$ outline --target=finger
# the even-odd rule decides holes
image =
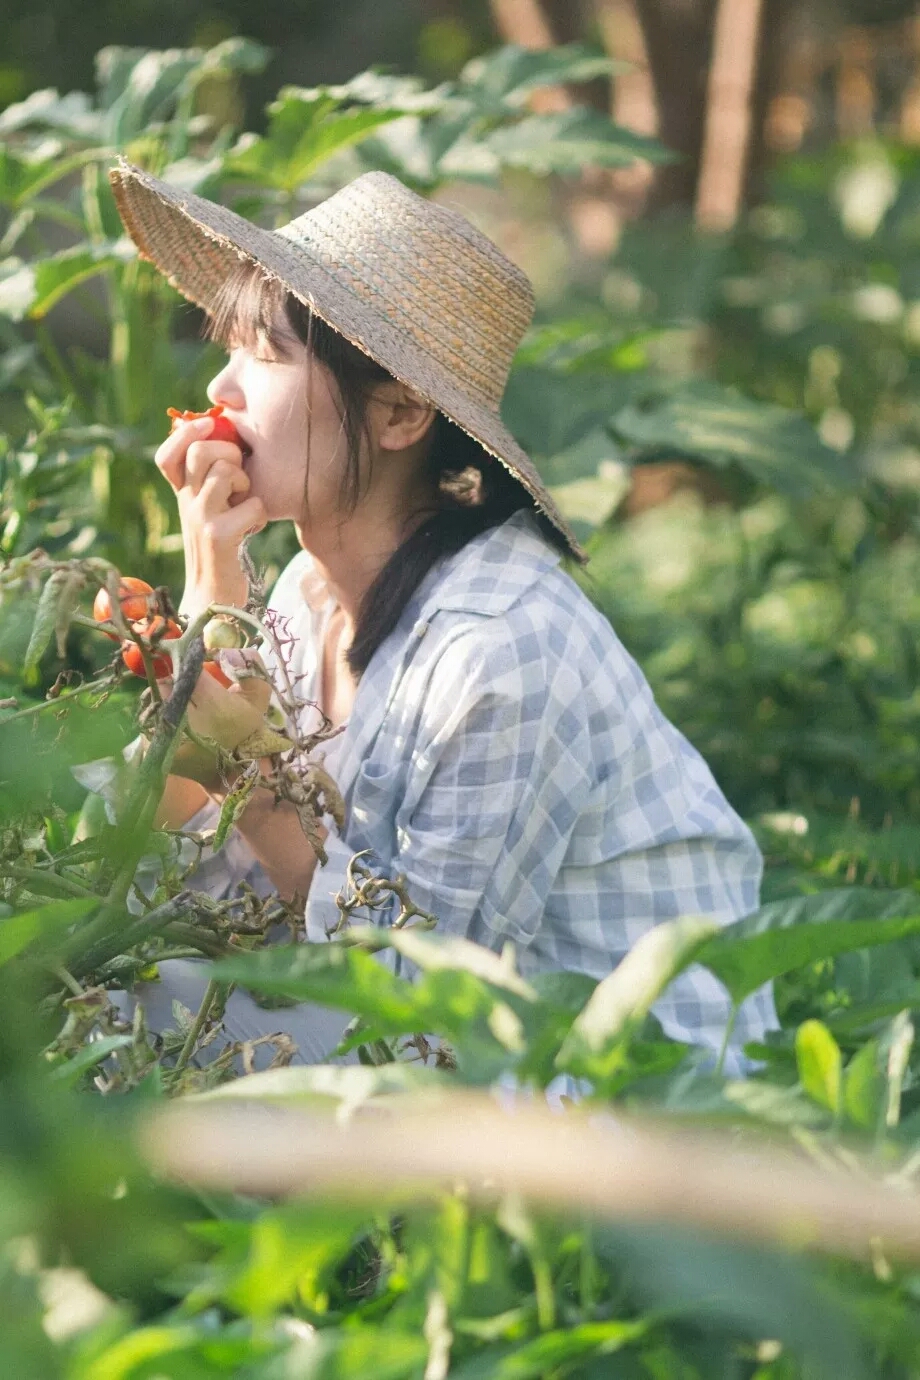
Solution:
[[[199,495],[199,512],[204,521],[227,510],[232,495],[249,493],[250,479],[241,469],[227,465],[226,462],[218,462],[212,468],[202,484]]]
[[[229,441],[203,441],[195,440],[188,448],[185,460],[185,486],[194,496],[198,494],[206,478],[218,464],[224,467],[232,467],[242,474],[242,452],[240,447]]]
[[[246,700],[260,715],[264,715],[268,708],[272,692],[272,685],[261,677],[249,676],[228,688],[228,693],[236,695]]]
[[[231,546],[236,549],[244,537],[253,532],[261,531],[267,523],[267,513],[263,501],[257,495],[242,501],[242,503],[204,521],[201,530],[203,538],[213,547]]]
[[[205,417],[181,425],[164,440],[155,453],[155,463],[174,490],[178,491],[185,484],[185,461],[186,453],[192,443],[207,436],[213,428],[214,422],[213,417]]]

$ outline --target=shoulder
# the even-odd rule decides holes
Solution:
[[[439,636],[432,638],[432,649],[455,663],[461,658],[470,672],[495,676],[528,668],[544,684],[555,673],[571,684],[573,694],[603,668],[608,672],[633,664],[609,623],[561,563],[560,555],[544,538],[532,516],[524,509],[499,527],[482,534],[433,572],[422,606],[421,619]]]

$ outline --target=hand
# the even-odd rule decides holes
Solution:
[[[208,673],[202,673],[190,700],[187,713],[187,723],[198,736],[211,739],[227,751],[231,751],[265,725],[264,716],[269,704],[271,689],[270,682],[257,677],[250,677],[227,688],[222,687]],[[186,737],[175,754],[170,770],[171,774],[198,782],[211,796],[223,798],[226,788],[215,753],[207,751]],[[158,681],[163,698],[168,699],[172,692],[172,679]]]
[[[251,483],[243,468],[241,447],[229,441],[207,441],[214,424],[213,418],[207,417],[179,425],[156,450],[155,462],[177,495],[185,554],[186,586],[179,611],[191,618],[214,602],[243,607],[248,595],[248,584],[239,560],[239,545],[249,532],[261,530],[268,518],[261,498],[247,496]]]

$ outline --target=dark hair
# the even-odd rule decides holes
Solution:
[[[436,561],[458,551],[477,534],[501,523],[522,507],[531,507],[547,539],[564,554],[569,554],[565,538],[535,506],[521,483],[458,425],[438,412],[428,456],[428,476],[438,495],[438,510],[421,519],[378,574],[362,600],[347,661],[356,680],[364,673],[375,651],[395,627],[413,593]],[[278,307],[282,304],[291,330],[315,360],[328,369],[336,384],[347,447],[347,463],[341,493],[343,511],[353,512],[361,497],[361,442],[367,436],[366,407],[373,387],[394,377],[322,320],[275,279],[266,278],[255,264],[244,262],[229,276],[208,316],[203,335],[227,348],[231,340],[249,348],[261,340],[283,359],[291,352],[274,325]]]

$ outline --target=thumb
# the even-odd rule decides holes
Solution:
[[[261,715],[265,714],[269,706],[272,690],[271,684],[259,676],[248,676],[238,682],[230,689],[230,693],[240,696]]]

